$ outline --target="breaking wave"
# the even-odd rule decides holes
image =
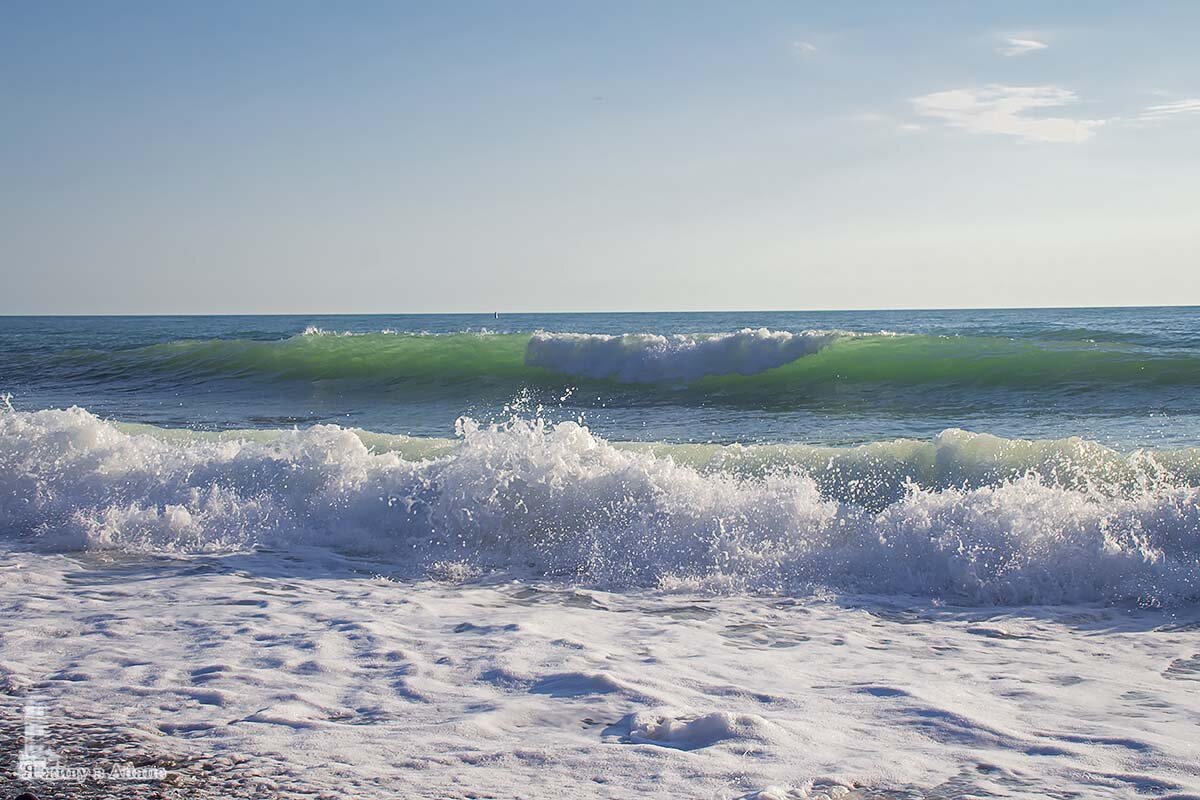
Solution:
[[[691,381],[708,376],[727,375],[752,375],[778,367],[817,352],[835,340],[840,334],[821,331],[794,333],[761,329],[744,329],[730,334],[689,335],[628,334],[614,335],[535,332],[528,344],[525,357],[526,364],[576,376],[625,382]]]
[[[495,426],[460,420],[457,440],[430,440],[368,434],[334,426],[216,435],[116,425],[74,408],[31,412],[0,410],[0,539],[11,545],[59,551],[113,549],[138,553],[214,553],[321,546],[371,557],[406,576],[498,573],[582,581],[616,590],[626,587],[685,587],[703,591],[804,593],[819,590],[921,595],[980,605],[1095,601],[1171,605],[1200,601],[1200,451],[1119,453],[1080,439],[1033,443],[948,430],[931,442],[894,441],[841,449],[792,445],[740,447],[613,444],[577,424],[515,418]]]
[[[1200,386],[1200,358],[1193,351],[1150,350],[1129,344],[1086,341],[1024,341],[1004,338],[826,331],[791,332],[752,328],[724,334],[663,335],[643,333],[612,335],[571,333],[490,333],[420,334],[391,332],[343,334],[312,328],[283,340],[231,339],[183,340],[119,350],[74,350],[38,365],[46,375],[58,371],[70,379],[113,381],[234,379],[261,383],[346,381],[393,390],[487,388],[511,394],[523,388],[554,387],[587,382],[620,383],[629,391],[668,395],[675,401],[750,398],[767,406],[785,403],[813,388],[855,385],[985,387],[1029,389],[1064,387],[1110,391],[1125,387]]]

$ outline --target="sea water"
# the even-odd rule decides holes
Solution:
[[[1200,309],[1130,309],[664,314],[0,318],[0,529],[5,603],[0,668],[14,698],[36,689],[75,715],[109,719],[164,746],[217,759],[210,783],[224,792],[367,789],[377,796],[573,796],[800,797],[816,794],[867,796],[1182,796],[1200,791],[1195,733],[1200,709]]]

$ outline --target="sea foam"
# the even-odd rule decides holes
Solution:
[[[615,379],[623,382],[688,381],[707,376],[732,374],[751,375],[783,365],[820,350],[842,334],[825,331],[790,332],[748,328],[733,333],[700,335],[623,334],[617,335],[537,332],[531,338],[526,349],[526,364],[582,377]]]
[[[355,432],[332,425],[278,432],[266,439],[179,438],[131,432],[77,408],[32,412],[0,411],[0,536],[12,544],[50,550],[105,549],[156,553],[233,552],[262,547],[285,549],[316,545],[372,557],[399,574],[428,575],[456,563],[462,576],[494,572],[570,579],[605,587],[675,587],[718,592],[811,592],[819,587],[858,592],[919,595],[980,604],[1098,601],[1180,604],[1200,599],[1200,493],[1190,475],[1167,471],[1152,481],[1122,481],[1099,489],[1078,478],[1060,482],[1049,472],[975,474],[958,485],[921,486],[906,469],[883,470],[876,479],[897,483],[870,503],[855,502],[845,483],[864,480],[863,469],[840,476],[797,466],[746,471],[694,466],[665,454],[615,446],[578,424],[516,419],[490,426],[461,419],[458,442],[417,460],[396,451],[372,451]]]

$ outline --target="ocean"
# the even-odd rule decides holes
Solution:
[[[1200,311],[1195,308],[833,312],[485,315],[182,317],[0,317],[0,380],[22,410],[79,405],[106,419],[199,430],[286,428],[326,423],[415,436],[451,436],[458,416],[494,422],[514,400],[539,404],[549,420],[583,417],[590,429],[613,441],[824,444],[841,446],[906,438],[929,439],[948,427],[1009,438],[1053,439],[1077,436],[1121,449],[1189,446],[1200,438]]]
[[[65,759],[115,759],[112,748],[173,769],[184,796],[552,797],[1200,797],[1200,308],[1144,308],[819,312],[0,318],[0,687],[14,720],[34,693],[51,708]],[[116,745],[72,751],[82,729]]]

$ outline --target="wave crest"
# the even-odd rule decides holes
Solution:
[[[973,487],[923,488],[901,472],[902,493],[878,509],[834,497],[811,472],[798,467],[755,474],[697,468],[666,455],[614,446],[577,424],[521,420],[486,426],[464,419],[458,443],[429,458],[413,461],[394,451],[374,452],[354,432],[334,426],[278,432],[271,440],[161,437],[125,431],[78,408],[62,411],[0,412],[0,539],[53,550],[116,549],[137,552],[232,552],[257,547],[325,546],[379,558],[403,574],[424,575],[452,563],[466,565],[470,574],[489,571],[580,579],[612,588],[681,586],[712,591],[808,592],[818,587],[869,593],[914,594],[975,603],[1046,603],[1096,601],[1178,604],[1200,600],[1200,488],[1165,480],[1134,490],[1108,492],[1055,483],[1036,473]]]
[[[693,335],[626,334],[618,335],[538,332],[532,336],[527,346],[525,360],[526,365],[581,377],[616,380],[624,382],[692,381],[703,377],[734,374],[753,375],[791,362],[817,352],[845,333],[822,331],[789,332],[747,328],[733,333]]]

